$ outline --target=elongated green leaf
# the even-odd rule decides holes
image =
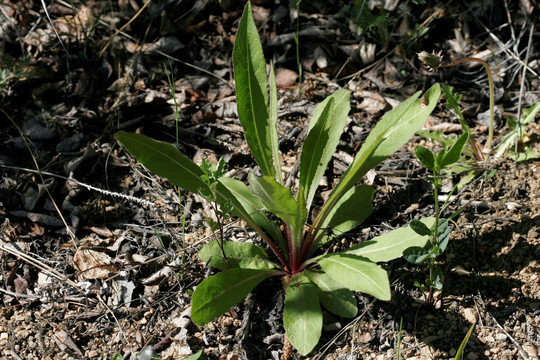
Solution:
[[[422,236],[429,236],[431,233],[431,229],[422,222],[418,220],[412,220],[409,224],[412,230],[413,230],[418,234]]]
[[[277,242],[283,253],[286,253],[286,246],[281,232],[276,224],[268,220],[263,210],[265,206],[258,197],[253,194],[247,185],[240,181],[230,178],[223,177],[218,180],[231,192],[232,196],[228,196],[228,200],[232,200],[233,204],[239,203],[236,208],[241,206],[253,221],[265,231],[269,234],[271,238]]]
[[[321,336],[322,324],[322,313],[320,308],[319,299],[314,285],[303,274],[299,273],[291,279],[289,285],[285,290],[285,305],[283,315],[283,322],[287,337],[293,346],[297,349],[299,353],[305,356],[316,346]]]
[[[371,132],[350,166],[332,192],[328,200],[323,207],[317,221],[324,220],[329,211],[348,190],[357,183],[360,178],[369,170],[401,148],[423,125],[434,108],[440,95],[440,88],[437,83],[425,93],[423,102],[419,101],[420,92],[417,93],[384,116],[377,124]]]
[[[272,177],[265,176],[261,177],[257,177],[251,172],[249,178],[250,185],[253,193],[258,196],[261,201],[265,206],[267,210],[284,220],[286,224],[292,227],[294,234],[294,240],[299,241],[305,219],[307,215],[307,211],[300,208],[297,202],[292,195],[290,189],[280,184]],[[297,242],[296,246],[298,250],[299,245]]]
[[[170,144],[154,140],[146,136],[139,134],[130,134],[120,130],[115,136],[122,146],[126,148],[138,161],[150,170],[162,177],[167,179],[172,183],[182,188],[205,197],[210,195],[211,191],[205,182],[201,179],[202,171],[195,163],[179,152],[177,148]]]
[[[266,70],[266,66],[261,45],[252,15],[250,2],[247,2],[237,31],[233,54],[233,58],[237,97],[238,115],[244,130],[245,137],[255,159],[264,175],[274,177],[275,173],[273,164],[268,106],[268,90]]]
[[[303,271],[310,281],[317,286],[318,294],[321,303],[326,309],[335,314],[347,318],[351,318],[357,315],[357,302],[353,292],[334,280],[321,270],[307,270]]]
[[[370,294],[382,300],[390,300],[391,296],[390,287],[387,273],[383,268],[365,258],[350,254],[337,253],[322,256],[317,260],[323,271],[333,279],[347,288],[354,291],[358,291]]]
[[[198,285],[192,297],[192,321],[198,325],[206,324],[227,311],[232,307],[238,304],[255,286],[268,277],[279,274],[279,272],[266,270],[233,268],[219,273],[208,278]]]
[[[270,66],[270,89],[269,112],[269,127],[271,148],[272,152],[273,164],[276,174],[276,178],[279,183],[283,185],[283,179],[281,169],[280,159],[279,154],[279,146],[277,128],[278,113],[277,104],[277,89],[275,76],[273,63],[271,61]]]
[[[454,144],[444,156],[441,161],[439,165],[440,169],[443,169],[458,162],[464,147],[469,139],[469,134],[465,131],[456,141]]]
[[[201,260],[218,269],[223,270],[232,268],[255,269],[274,269],[277,265],[268,259],[268,256],[265,250],[251,243],[243,242],[239,242],[223,241],[223,248],[227,259],[225,259],[221,250],[219,241],[215,240],[203,246],[199,252],[198,255]]]
[[[207,358],[202,349],[196,353],[186,358],[183,359],[185,360],[207,360]]]
[[[361,185],[351,189],[342,197],[331,211],[323,223],[322,228],[321,235],[325,235],[327,228],[333,234],[343,234],[351,230],[362,223],[366,219],[370,216],[373,210],[372,200],[373,200],[374,191],[371,186]],[[325,243],[331,236],[325,236],[320,243]]]
[[[401,257],[404,251],[410,247],[423,247],[429,239],[429,236],[416,233],[412,228],[407,226],[389,232],[376,237],[370,240],[348,249],[342,252],[344,254],[351,254],[364,257],[374,262],[380,262],[389,261]],[[429,228],[435,223],[435,218],[430,217],[419,220]]]
[[[350,92],[347,90],[341,90],[329,96],[315,108],[313,116],[310,123],[310,128],[302,149],[300,167],[300,183],[306,190],[306,199],[307,207],[310,207],[320,181],[337,146],[344,127],[346,123],[347,115],[350,110]]]

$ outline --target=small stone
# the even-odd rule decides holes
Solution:
[[[8,333],[7,332],[3,332],[1,333],[0,334],[0,341],[7,341],[9,337]]]
[[[498,333],[495,335],[495,339],[501,341],[506,341],[507,339],[507,335],[503,333]]]
[[[95,350],[90,350],[86,352],[86,357],[89,358],[94,358],[99,356],[98,352]]]
[[[535,346],[534,346],[529,343],[527,343],[522,346],[523,348],[531,358],[536,359],[538,358],[538,352]]]
[[[457,352],[456,349],[452,348],[449,350],[449,355],[452,356],[454,356],[456,353]]]
[[[466,308],[464,311],[464,316],[467,321],[472,324],[473,323],[474,323],[477,321],[478,317],[476,310],[472,308]]]
[[[478,359],[479,356],[474,352],[472,352],[467,355],[467,359],[471,360],[475,360]]]

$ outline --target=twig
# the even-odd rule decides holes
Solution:
[[[78,185],[86,188],[90,190],[96,191],[103,194],[115,197],[118,197],[144,205],[154,208],[157,206],[152,202],[129,195],[111,191],[92,186],[81,182],[73,178],[70,178],[56,174],[42,171],[41,174],[48,176],[56,177],[74,183]],[[33,173],[38,173],[40,172],[32,169],[24,168],[15,166],[11,166],[0,164],[0,167],[8,169],[18,170]]]
[[[517,121],[516,130],[518,134],[515,139],[514,151],[516,155],[515,160],[517,164],[517,160],[519,133],[520,123],[523,94],[525,84],[526,72],[526,67],[527,66],[523,66],[522,78],[521,80],[519,96],[518,103],[518,112],[516,120]],[[525,65],[529,63],[528,62],[531,46],[532,48],[532,37],[534,30],[534,23],[531,23],[530,29],[527,49],[525,57]]]
[[[151,1],[152,0],[147,0],[145,3],[133,17],[125,24],[112,35],[106,45],[103,47],[98,56],[99,56],[100,58],[110,45],[116,36],[120,33],[136,19],[150,3]]]

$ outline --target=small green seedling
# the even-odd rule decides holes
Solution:
[[[441,290],[443,286],[443,273],[438,263],[437,259],[445,250],[449,242],[451,230],[447,219],[441,218],[441,215],[448,203],[449,196],[441,208],[438,195],[443,183],[443,171],[448,169],[455,165],[460,159],[463,149],[467,142],[469,137],[467,132],[464,132],[455,142],[451,148],[447,151],[443,149],[436,153],[422,146],[416,146],[415,151],[416,155],[421,162],[432,174],[430,178],[434,191],[435,213],[435,221],[431,228],[418,221],[411,221],[410,226],[420,235],[429,236],[430,241],[423,247],[412,247],[406,250],[404,254],[405,259],[410,262],[416,264],[426,263],[429,271],[429,274],[424,283],[414,282],[421,290],[428,293],[427,302],[430,303],[433,301],[433,290]],[[456,187],[455,185],[450,195],[455,191]]]
[[[199,252],[199,258],[221,271],[199,283],[192,297],[192,320],[199,325],[206,324],[236,305],[261,282],[272,276],[281,276],[285,297],[283,322],[288,340],[303,355],[308,354],[317,344],[321,335],[323,320],[322,306],[336,315],[351,318],[357,314],[355,291],[367,293],[383,300],[390,300],[391,294],[388,273],[378,263],[401,257],[404,250],[412,246],[422,248],[428,240],[428,234],[420,234],[410,227],[401,228],[337,253],[323,253],[320,246],[332,240],[326,229],[339,233],[347,232],[358,226],[371,214],[374,191],[371,187],[357,184],[368,171],[398,150],[421,128],[436,105],[440,95],[440,87],[435,85],[424,94],[421,102],[419,91],[383,117],[372,130],[350,166],[333,189],[329,197],[316,214],[311,212],[320,182],[338,144],[350,109],[350,92],[342,90],[330,95],[315,108],[301,152],[298,185],[293,191],[285,186],[279,155],[277,125],[277,92],[274,71],[270,65],[269,82],[261,45],[248,1],[238,28],[233,56],[239,118],[248,144],[263,176],[249,173],[249,186],[240,181],[224,176],[224,172],[198,165],[179,152],[173,145],[153,140],[143,135],[120,132],[116,135],[117,140],[146,167],[180,187],[205,198],[215,205],[214,210],[224,216],[229,213],[242,219],[256,231],[266,246],[262,248],[252,243],[226,241],[220,232],[220,238],[205,245]],[[431,229],[436,219],[427,218],[417,223]]]
[[[511,157],[518,162],[540,158],[540,152],[532,148],[526,146],[526,141],[523,141],[528,138],[526,134],[526,126],[534,121],[536,115],[540,109],[540,102],[538,102],[524,112],[523,117],[518,121],[514,118],[510,116],[507,119],[507,123],[512,131],[504,136],[495,154],[496,158],[503,156],[505,153],[509,152]],[[517,145],[520,140],[524,146],[521,152],[518,150]]]
[[[472,324],[465,336],[461,344],[456,353],[455,360],[463,360],[464,356],[464,351],[466,346],[475,327],[476,323],[476,322]]]

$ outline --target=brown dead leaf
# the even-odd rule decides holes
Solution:
[[[80,355],[82,358],[83,354],[79,348],[72,339],[67,332],[63,330],[60,330],[55,332],[53,338],[61,350],[64,350],[68,348],[73,351]]]
[[[276,81],[276,85],[278,88],[283,87],[288,87],[293,86],[298,78],[298,74],[296,72],[289,69],[283,68],[279,68],[275,70]]]
[[[78,280],[103,279],[108,277],[110,273],[117,271],[116,267],[112,264],[112,260],[110,256],[104,253],[88,249],[81,249],[76,252],[73,259],[73,267],[79,272],[78,276]]]

